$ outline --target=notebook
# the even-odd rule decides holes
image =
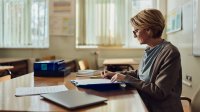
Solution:
[[[69,91],[57,92],[58,93],[42,94],[41,97],[42,97],[53,102],[69,109],[74,109],[87,106],[95,104],[102,103],[108,99],[106,98],[90,94],[84,93],[86,92],[82,92],[75,90],[67,90]]]

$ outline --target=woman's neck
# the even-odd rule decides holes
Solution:
[[[151,49],[152,48],[156,46],[157,45],[158,45],[164,41],[164,39],[160,38],[153,39],[153,38],[149,41],[148,45]]]

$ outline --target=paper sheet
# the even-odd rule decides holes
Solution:
[[[16,88],[16,91],[15,96],[22,96],[31,95],[35,95],[47,93],[51,93],[64,91],[69,90],[64,86],[66,85],[59,85],[55,86],[51,86],[37,87],[22,87]]]

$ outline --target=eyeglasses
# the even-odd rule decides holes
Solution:
[[[137,34],[136,33],[140,30],[138,29],[137,29],[133,31],[134,37],[135,39],[137,36]]]

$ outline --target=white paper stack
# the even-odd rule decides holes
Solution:
[[[50,86],[36,87],[22,87],[16,88],[16,91],[15,96],[20,96],[33,95],[37,95],[47,93],[51,93],[64,91],[69,90],[64,86],[66,85],[58,85],[54,86]]]

